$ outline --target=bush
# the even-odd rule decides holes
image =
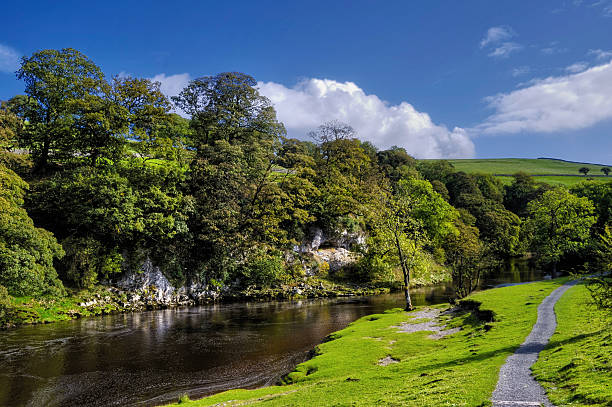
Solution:
[[[263,251],[258,251],[253,255],[251,256],[246,264],[239,269],[244,285],[253,285],[270,286],[280,282],[287,277],[283,260],[279,253],[267,253]]]
[[[55,238],[49,231],[36,227],[26,211],[21,207],[27,184],[12,171],[0,164],[0,284],[4,286],[11,295],[19,296],[48,294],[53,295],[62,295],[64,291],[62,284],[57,277],[53,264],[54,260],[62,257],[64,253],[61,246],[57,242]]]
[[[108,278],[112,275],[121,272],[123,262],[123,258],[117,249],[111,250],[106,249],[101,243],[94,239],[90,238],[80,238],[72,237],[62,241],[66,254],[60,264],[61,266],[60,270],[65,274],[65,280],[70,282],[77,287],[91,289],[101,279]]]
[[[4,325],[5,318],[10,307],[11,301],[10,302],[10,297],[8,293],[8,291],[4,286],[0,285],[0,326]]]

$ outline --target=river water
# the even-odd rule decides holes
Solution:
[[[255,387],[273,384],[308,357],[308,353],[330,333],[343,328],[359,317],[402,305],[403,297],[400,293],[371,297],[253,303],[224,304],[88,318],[45,325],[27,326],[0,332],[0,406],[139,406],[158,405],[177,400],[185,392],[194,398],[233,388]],[[491,279],[485,281],[485,285],[537,280],[542,276],[522,263],[511,265]],[[412,290],[414,305],[422,305],[446,302],[453,289],[447,284]]]

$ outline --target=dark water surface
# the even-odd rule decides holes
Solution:
[[[308,353],[330,333],[343,328],[359,317],[402,305],[403,299],[401,293],[371,297],[255,303],[224,304],[88,318],[67,322],[17,328],[0,333],[0,406],[105,406],[156,405],[177,400],[180,394],[187,393],[193,398],[232,388],[261,386],[275,383],[281,377],[307,358]],[[415,306],[445,302],[452,291],[450,286],[441,285],[412,290]],[[485,281],[485,285],[536,280],[541,276],[522,265],[509,267],[493,279]]]

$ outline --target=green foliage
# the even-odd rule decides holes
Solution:
[[[98,99],[105,85],[104,76],[100,69],[84,55],[73,49],[68,48],[60,50],[45,50],[34,53],[31,57],[24,57],[20,68],[17,72],[17,78],[24,81],[27,98],[16,98],[11,101],[15,111],[26,121],[26,125],[19,133],[21,145],[31,151],[39,171],[44,172],[50,160],[56,161],[71,157],[80,150],[81,136],[89,135],[88,130],[102,131],[94,120],[101,119],[106,123],[108,119],[103,115],[108,112]],[[109,124],[101,124],[102,129]],[[75,124],[75,118],[80,119]]]
[[[11,305],[11,298],[8,293],[8,290],[4,286],[0,285],[0,326],[4,325],[7,315],[10,311]]]
[[[578,173],[579,172],[586,176],[588,173],[589,171],[590,173],[590,168],[586,167],[582,167],[578,169]]]
[[[258,249],[257,253],[251,254],[248,258],[248,263],[244,264],[239,267],[239,273],[243,280],[244,285],[270,286],[278,283],[286,279],[284,262],[279,252],[268,253]]]
[[[0,164],[8,168],[18,172],[26,172],[31,165],[27,157],[16,152],[19,146],[18,133],[23,127],[23,122],[14,112],[9,109],[9,104],[5,102],[0,102]]]
[[[418,264],[422,263],[423,251],[426,245],[441,242],[449,233],[456,233],[453,222],[459,214],[436,192],[428,181],[412,179],[401,179],[392,194],[383,195],[382,201],[378,208],[378,217],[376,221],[376,227],[372,233],[371,246],[368,256],[378,256],[393,267],[400,267],[403,274],[406,298],[406,309],[412,309],[409,291],[411,274]]]
[[[588,265],[588,272],[592,274],[587,278],[588,287],[594,302],[598,307],[612,313],[612,226],[606,226],[603,231],[596,240],[593,246],[593,257]]]
[[[458,298],[463,298],[471,293],[478,285],[482,271],[481,260],[484,250],[481,242],[479,239],[479,232],[477,228],[473,226],[469,226],[458,220],[455,225],[457,229],[457,233],[448,235],[444,244],[446,264],[450,269],[454,287],[455,296]]]
[[[535,182],[534,178],[523,172],[519,172],[514,175],[512,184],[504,186],[505,191],[503,203],[506,208],[522,218],[528,216],[527,206],[529,202],[538,198],[545,192],[550,189],[546,184],[540,184]]]
[[[62,284],[57,277],[53,264],[54,260],[63,256],[64,252],[51,233],[40,228],[36,228],[25,210],[21,207],[27,184],[13,172],[0,164],[0,285],[4,286],[11,295],[40,295],[45,294],[62,295],[64,291]]]
[[[545,193],[537,200],[530,202],[528,209],[530,216],[525,226],[531,235],[531,244],[540,261],[546,264],[552,264],[554,269],[562,256],[576,252],[586,246],[589,237],[591,226],[595,223],[594,210],[593,204],[587,198],[575,196],[563,188],[558,188]]]
[[[418,170],[423,177],[431,182],[436,180],[445,183],[447,182],[447,177],[456,171],[454,166],[451,162],[444,160],[422,160],[418,162],[417,167]]]
[[[571,193],[580,197],[588,198],[595,206],[595,212],[597,217],[596,228],[596,233],[601,233],[607,224],[612,223],[612,182],[598,183],[588,181],[584,181],[570,188]]]

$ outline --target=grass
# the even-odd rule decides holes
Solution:
[[[468,173],[503,174],[512,174],[521,171],[531,175],[536,175],[535,180],[557,186],[571,186],[577,183],[590,179],[596,182],[607,182],[612,181],[612,176],[608,177],[604,177],[600,169],[606,167],[605,165],[574,163],[552,159],[525,159],[503,158],[501,159],[457,159],[449,160],[454,166],[457,171],[462,171]],[[498,176],[504,185],[509,185],[513,179],[511,176]],[[582,167],[587,167],[591,169],[588,177],[584,176],[577,171]],[[597,175],[592,178],[591,175]]]
[[[574,163],[552,159],[526,159],[505,158],[501,159],[459,159],[449,160],[455,167],[458,171],[462,171],[470,173],[477,172],[495,174],[513,174],[520,171],[530,174],[558,174],[581,175],[578,171],[579,168],[584,167],[590,168],[590,175],[603,175],[601,168],[606,167],[605,165]]]
[[[488,406],[497,381],[499,369],[506,359],[526,338],[537,318],[537,305],[565,280],[555,280],[489,290],[474,294],[470,298],[481,303],[481,309],[494,311],[495,322],[484,323],[469,313],[459,314],[445,322],[448,328],[461,327],[461,331],[438,340],[428,339],[429,332],[401,333],[394,327],[411,319],[411,314],[398,309],[361,318],[335,334],[317,348],[317,356],[301,364],[285,378],[285,384],[252,390],[233,390],[185,404],[191,406],[263,404],[273,406],[341,406],[348,405],[371,406]],[[399,362],[379,367],[378,361],[388,356]]]
[[[124,297],[120,298],[101,287],[98,287],[92,290],[84,290],[75,292],[68,296],[63,298],[53,298],[11,297],[11,317],[8,323],[12,325],[47,323],[70,320],[79,317],[92,316],[122,311],[115,300],[119,299],[126,301]],[[100,301],[96,304],[88,307],[80,307],[80,303],[89,301],[95,298],[109,298],[112,294],[114,301]]]
[[[581,405],[598,406],[612,406],[612,328],[603,311],[599,310],[588,304],[590,294],[583,284],[572,288],[557,302],[555,309],[558,319],[557,329],[548,346],[541,354],[533,369],[535,375],[545,388],[552,403],[560,407]]]

